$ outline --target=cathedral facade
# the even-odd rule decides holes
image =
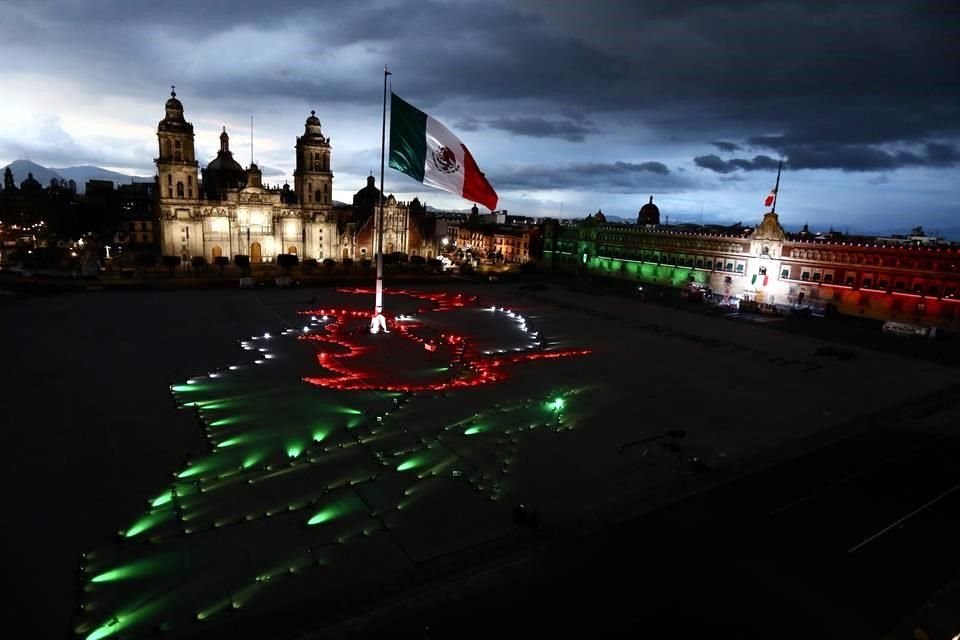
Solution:
[[[313,111],[306,120],[303,134],[295,139],[296,165],[293,188],[264,188],[261,170],[253,162],[246,170],[234,159],[229,147],[229,136],[225,129],[220,136],[220,151],[201,171],[196,156],[193,125],[185,120],[182,104],[173,91],[165,106],[165,118],[158,124],[157,201],[163,255],[178,255],[185,262],[201,255],[211,262],[220,257],[249,256],[251,263],[273,262],[279,254],[293,254],[303,259],[359,259],[373,254],[370,216],[357,216],[356,208],[334,207],[330,139],[323,135],[320,121]],[[408,207],[391,196],[385,200],[385,253],[388,246],[395,251],[410,253],[418,250],[407,242],[409,222]],[[367,190],[379,192],[369,181]]]

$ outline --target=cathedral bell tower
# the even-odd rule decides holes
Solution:
[[[295,190],[298,201],[304,209],[327,209],[332,206],[332,185],[333,175],[330,169],[330,139],[323,136],[319,119],[315,116],[315,112],[311,110],[311,116],[306,119],[304,135],[297,138],[296,148]]]
[[[193,125],[185,121],[183,114],[183,105],[176,97],[176,93],[172,89],[170,98],[165,105],[165,117],[158,125],[159,156],[155,161],[158,173],[158,188],[160,201],[167,204],[174,204],[180,201],[192,201],[200,198],[198,179],[198,164],[195,158],[194,135]]]

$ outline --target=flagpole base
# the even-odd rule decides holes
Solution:
[[[371,334],[384,333],[389,333],[385,317],[378,310],[371,320],[370,329]]]

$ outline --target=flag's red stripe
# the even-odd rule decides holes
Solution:
[[[461,144],[464,154],[464,183],[462,196],[466,199],[481,204],[491,210],[495,210],[498,200],[498,196],[478,167],[475,161],[466,146]]]

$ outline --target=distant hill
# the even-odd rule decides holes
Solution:
[[[90,165],[85,165],[62,168],[48,168],[28,160],[19,159],[9,164],[15,181],[18,186],[31,172],[36,180],[44,187],[48,187],[51,179],[75,180],[78,192],[83,194],[87,180],[111,180],[115,185],[126,184],[133,182],[152,182],[154,177],[133,176]],[[5,170],[5,166],[0,171]]]
[[[4,167],[0,171],[4,171],[8,167],[10,168],[15,182],[18,188],[22,181],[27,180],[28,174],[32,173],[33,177],[45,187],[49,186],[50,180],[54,178],[59,179],[65,178],[54,169],[51,169],[27,160],[20,159],[15,161]]]
[[[89,180],[109,180],[113,181],[115,185],[124,184],[128,184],[132,182],[153,182],[153,177],[132,176],[90,165],[61,168],[53,168],[52,170],[60,174],[63,178],[68,180],[73,179],[77,184],[79,192],[82,192],[86,182]]]

